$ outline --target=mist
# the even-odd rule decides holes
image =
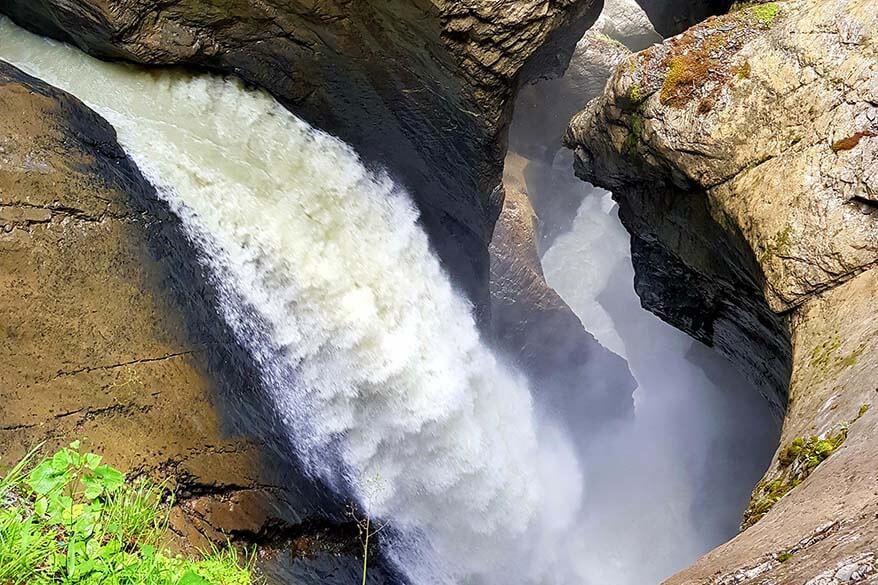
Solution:
[[[612,69],[630,53],[625,47],[605,37],[619,32],[606,13],[598,24],[601,34],[587,33],[579,45],[565,77],[524,88],[516,104],[506,168],[506,187],[526,192],[540,221],[539,251],[547,284],[556,290],[601,344],[626,359],[636,382],[633,416],[608,422],[598,434],[572,429],[586,483],[578,519],[577,571],[587,582],[638,585],[659,583],[736,534],[751,491],[769,463],[779,436],[779,423],[771,416],[767,401],[723,357],[644,310],[635,292],[629,235],[620,222],[612,194],[581,181],[573,175],[572,154],[560,146],[567,119],[601,91]],[[633,14],[633,2],[609,2],[607,10]],[[628,28],[636,46],[655,32]]]

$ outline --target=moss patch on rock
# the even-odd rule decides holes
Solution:
[[[782,472],[781,476],[770,481],[763,480],[756,486],[742,524],[742,529],[748,528],[760,520],[779,501],[794,488],[803,482],[813,471],[816,467],[830,456],[843,444],[847,437],[847,424],[838,433],[822,439],[816,436],[795,438],[779,455],[779,465]]]
[[[741,528],[745,530],[757,522],[766,514],[788,493],[803,482],[819,465],[837,451],[847,439],[849,427],[863,416],[869,409],[869,404],[863,404],[856,415],[851,421],[843,423],[838,432],[821,438],[817,436],[795,438],[778,454],[778,463],[780,475],[771,480],[761,480],[753,492],[749,506],[745,512]]]
[[[865,345],[862,344],[852,351],[848,353],[841,353],[840,350],[842,343],[841,337],[836,333],[828,339],[814,347],[810,354],[810,365],[822,376],[833,375],[856,364],[859,358],[865,350]]]
[[[787,225],[779,231],[769,240],[764,249],[759,255],[758,260],[761,265],[764,265],[774,257],[789,255],[792,239],[792,227]]]
[[[709,19],[700,25],[691,29],[670,43],[670,50],[662,62],[667,70],[660,96],[662,104],[681,108],[699,98],[698,112],[702,114],[711,110],[721,88],[735,75],[749,78],[751,67],[749,63],[732,65],[733,56],[760,31],[771,25],[780,13],[780,5],[773,3],[746,5],[735,11],[723,16]]]

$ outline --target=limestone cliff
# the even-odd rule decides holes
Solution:
[[[452,274],[480,309],[487,307],[488,241],[502,201],[498,187],[512,97],[520,82],[535,76],[561,73],[577,40],[601,11],[597,0],[384,0],[380,1],[314,0],[225,0],[206,3],[199,0],[146,1],[138,0],[4,0],[0,9],[25,28],[72,43],[97,56],[156,65],[188,65],[237,75],[249,82],[267,89],[295,113],[353,145],[367,163],[387,168],[412,191],[434,245]]]
[[[632,57],[618,69],[603,95],[573,119],[565,141],[575,151],[578,176],[612,190],[619,202],[622,220],[631,233],[638,290],[645,307],[729,356],[760,387],[784,421],[781,446],[747,513],[747,530],[668,583],[835,583],[873,579],[878,503],[874,489],[878,422],[873,410],[878,376],[878,322],[874,310],[878,254],[878,95],[877,13],[869,0],[794,0],[745,6],[725,16],[708,20],[682,35]]]
[[[147,474],[170,480],[178,498],[171,526],[183,545],[205,546],[207,539],[223,543],[227,537],[250,541],[269,539],[310,512],[286,496],[290,479],[271,465],[270,453],[236,432],[234,412],[256,417],[255,406],[230,403],[221,390],[220,377],[243,393],[247,389],[246,379],[230,378],[221,368],[236,359],[233,344],[219,332],[199,327],[198,311],[208,312],[209,290],[179,269],[186,253],[174,236],[175,220],[156,203],[151,187],[118,145],[112,127],[77,100],[0,61],[0,450],[3,467],[43,441],[46,451],[81,437],[85,447],[102,453],[108,461],[134,474]],[[309,531],[322,529],[313,519]],[[309,530],[295,530],[291,532],[306,537]]]

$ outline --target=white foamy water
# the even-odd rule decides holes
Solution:
[[[581,498],[582,478],[568,439],[548,422],[537,420],[528,386],[518,374],[497,361],[480,341],[468,303],[454,290],[430,250],[409,197],[387,177],[367,172],[351,148],[291,115],[267,95],[222,78],[141,69],[97,61],[70,47],[34,37],[0,18],[0,58],[80,98],[116,126],[121,144],[182,220],[221,292],[222,316],[259,363],[261,375],[301,459],[313,474],[355,497],[373,516],[391,521],[402,537],[390,545],[390,555],[414,583],[569,584],[577,582],[567,540]]]

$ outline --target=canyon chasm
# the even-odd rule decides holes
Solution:
[[[784,0],[773,2],[610,0],[224,0],[216,2],[5,0],[0,3],[0,395],[0,475],[32,448],[54,449],[79,440],[133,478],[151,478],[169,489],[166,547],[190,558],[226,546],[252,556],[254,582],[350,584],[803,584],[878,583],[878,425],[873,404],[878,394],[878,276],[878,4],[873,0]]]

